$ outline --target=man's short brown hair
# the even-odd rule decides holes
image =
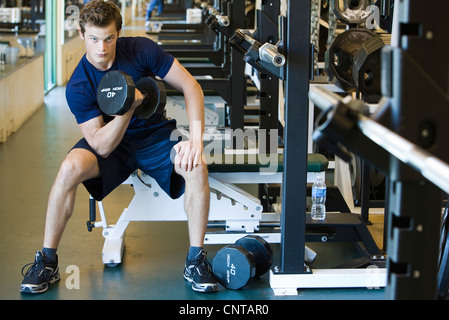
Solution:
[[[109,25],[114,22],[116,26],[117,32],[121,30],[122,26],[122,17],[119,9],[112,1],[94,0],[90,1],[81,8],[80,15],[79,24],[82,34],[85,34],[85,25],[101,27],[105,27]]]

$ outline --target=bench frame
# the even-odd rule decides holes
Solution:
[[[263,183],[282,183],[282,173],[277,173],[270,175],[261,175],[257,172],[232,172],[209,173],[209,183],[211,192],[209,222],[212,227],[218,224],[225,227],[223,231],[213,232],[207,232],[205,238],[205,244],[231,244],[245,235],[258,232],[261,222],[279,223],[281,214],[271,212],[263,213],[263,207],[260,200],[234,184]],[[123,184],[132,184],[135,194],[128,207],[124,209],[121,215],[115,224],[108,224],[105,209],[102,201],[97,202],[101,220],[97,222],[91,221],[93,227],[99,227],[103,228],[102,234],[105,239],[102,254],[103,263],[109,266],[114,266],[121,263],[123,254],[125,233],[128,224],[133,221],[186,221],[187,219],[184,209],[184,196],[174,200],[169,197],[160,187],[154,179],[143,172],[135,171]],[[280,243],[280,232],[257,233],[271,243]],[[308,176],[311,183],[319,176],[325,177],[325,171],[321,172],[309,172]],[[95,200],[91,197],[91,210],[95,210]]]

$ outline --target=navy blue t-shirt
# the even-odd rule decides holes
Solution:
[[[155,42],[150,39],[142,37],[122,37],[117,40],[115,60],[111,68],[105,71],[99,71],[88,61],[85,54],[74,71],[66,87],[66,98],[71,111],[75,116],[77,123],[80,124],[103,114],[105,124],[114,118],[103,113],[97,103],[97,87],[103,77],[107,72],[117,70],[124,71],[132,77],[134,82],[145,76],[158,76],[163,79],[170,69],[175,58],[161,49]],[[133,116],[127,129],[136,129],[150,126],[158,119],[141,120]]]

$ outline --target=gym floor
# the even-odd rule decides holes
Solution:
[[[268,274],[253,280],[241,290],[227,290],[220,286],[219,293],[203,294],[193,292],[182,276],[188,245],[186,222],[131,222],[126,233],[124,259],[122,264],[114,268],[105,267],[100,259],[104,240],[99,229],[88,232],[86,226],[88,218],[88,195],[83,186],[78,188],[74,213],[66,228],[58,251],[61,280],[45,293],[36,295],[25,295],[18,292],[23,278],[20,271],[23,266],[34,261],[35,252],[41,249],[47,201],[51,187],[62,160],[69,149],[82,136],[67,106],[64,87],[57,87],[45,96],[44,105],[15,133],[11,135],[5,143],[0,144],[0,254],[3,264],[0,276],[0,300],[105,300],[119,299],[152,300],[365,300],[384,300],[384,289],[299,289],[296,296],[275,296],[270,286]],[[351,243],[313,243],[307,245],[319,253],[314,266],[327,268],[358,257]],[[129,185],[121,185],[104,200],[110,224],[116,220],[132,198],[134,191]],[[375,219],[381,221],[370,227],[377,243],[381,244],[382,219]],[[210,261],[223,245],[210,245],[205,247]],[[128,27],[128,34],[143,33],[143,21]],[[271,244],[274,254],[274,265],[280,265],[279,244]],[[73,288],[77,283],[73,281],[75,271],[79,271],[79,288]],[[127,35],[126,27],[122,35]]]

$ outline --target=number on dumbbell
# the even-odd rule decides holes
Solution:
[[[121,71],[110,71],[101,80],[97,90],[97,101],[100,108],[106,115],[122,115],[129,111],[134,101],[136,88],[141,92],[144,97],[142,104],[135,109],[134,115],[141,119],[147,119],[154,115],[162,115],[166,104],[166,93],[165,88],[162,82],[150,77],[142,77],[135,85],[132,77]]]

